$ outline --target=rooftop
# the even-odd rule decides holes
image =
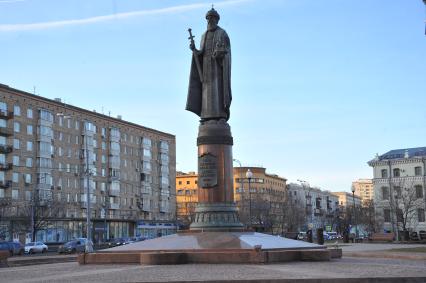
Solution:
[[[386,160],[401,159],[406,158],[421,157],[426,156],[426,147],[416,147],[418,148],[414,148],[398,149],[389,151],[386,153],[382,155],[378,156],[374,159],[371,161],[379,161]]]

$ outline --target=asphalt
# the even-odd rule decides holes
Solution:
[[[0,282],[89,282],[93,283],[100,282],[186,282],[190,281],[203,282],[277,282],[346,282],[426,282],[426,265],[425,261],[365,258],[353,258],[349,257],[338,260],[333,260],[329,262],[294,262],[282,264],[256,265],[222,265],[200,264],[151,266],[129,265],[86,265],[80,266],[74,262],[6,268],[0,269]]]
[[[158,266],[124,265],[78,265],[75,261],[75,255],[52,255],[13,257],[9,259],[9,268],[0,268],[0,282],[92,282],[189,282],[231,282],[235,283],[244,282],[280,283],[297,282],[342,282],[346,283],[357,282],[426,282],[426,260],[422,258],[416,258],[415,253],[410,252],[404,253],[388,251],[389,249],[402,248],[424,247],[426,245],[384,244],[347,244],[338,246],[343,249],[343,258],[325,262],[295,262],[275,264],[240,264],[236,265],[206,264],[165,265]],[[425,257],[425,253],[418,253],[417,255]]]

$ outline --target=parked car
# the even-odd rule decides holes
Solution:
[[[9,242],[9,243],[13,248],[13,255],[23,255],[25,251],[25,246],[18,242]]]
[[[6,242],[0,242],[0,250],[7,251],[9,252],[10,256],[14,255],[13,254],[13,247],[10,243]]]
[[[63,253],[72,253],[83,252],[85,251],[86,243],[86,239],[76,239],[59,246],[58,249],[58,253],[62,254]]]
[[[299,234],[297,236],[297,240],[307,240],[307,236],[306,232],[299,232]]]
[[[326,240],[333,240],[340,239],[340,237],[337,232],[326,232],[326,236],[325,234],[324,237]]]
[[[25,253],[31,254],[39,252],[40,253],[45,253],[48,251],[48,247],[42,242],[30,242],[25,245]]]
[[[112,238],[107,241],[109,247],[113,247],[122,245],[126,244],[126,239],[122,238]]]

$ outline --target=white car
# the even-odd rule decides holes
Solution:
[[[42,242],[30,242],[25,245],[25,253],[31,254],[36,253],[45,253],[48,251],[48,247]]]

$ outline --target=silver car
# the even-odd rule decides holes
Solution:
[[[25,245],[25,253],[31,254],[36,253],[45,253],[48,251],[48,247],[42,242],[30,242]]]

